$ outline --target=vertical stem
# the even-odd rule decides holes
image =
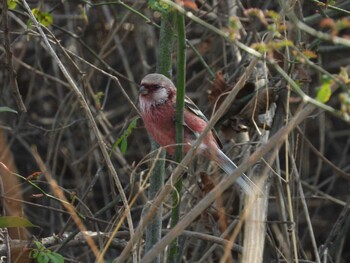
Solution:
[[[165,151],[162,149],[158,156],[160,158],[156,162],[149,179],[148,199],[151,203],[159,190],[164,185],[164,181],[165,165],[164,161],[165,155]],[[149,251],[161,238],[162,222],[162,206],[159,206],[158,209],[154,215],[151,222],[147,227],[145,233],[146,237],[145,238],[145,252]],[[151,146],[152,150],[159,148],[159,145],[151,138]],[[160,263],[160,253],[153,261],[153,263]]]
[[[161,23],[160,36],[156,71],[171,78],[172,60],[172,54],[174,37],[174,33],[173,29],[174,25],[174,14],[171,12],[167,13],[163,13]],[[164,185],[165,163],[164,161],[166,156],[164,149],[159,155],[159,159],[157,160],[149,180],[150,186],[148,190],[148,198],[151,202],[153,200],[157,193]],[[146,237],[145,252],[149,251],[161,238],[162,222],[162,207],[160,206],[154,216],[151,223],[147,226],[146,231]],[[152,140],[152,151],[160,147],[156,142]],[[160,254],[152,261],[155,263],[160,263]]]
[[[156,70],[157,72],[166,76],[170,78],[172,74],[172,56],[174,37],[174,33],[175,15],[172,11],[168,13],[164,14],[163,13],[161,23],[160,34],[158,54]]]
[[[186,55],[185,48],[186,50],[185,40],[185,20],[183,15],[177,12],[177,14],[178,44],[177,71],[177,84],[176,107],[176,145],[177,143],[176,151],[175,160],[178,164],[182,161],[183,155],[183,150],[184,132],[183,128],[184,118],[184,110],[185,90],[186,68]],[[171,221],[171,227],[173,227],[178,223],[180,214],[181,193],[182,185],[182,179],[180,178],[175,184],[175,189],[172,195],[173,201],[173,205]],[[169,251],[169,258],[168,262],[179,262],[178,258],[179,254],[178,245],[178,238],[172,242]]]
[[[12,89],[12,95],[13,95],[16,102],[17,106],[21,112],[25,112],[27,111],[21,95],[19,91],[18,85],[16,77],[16,74],[12,60],[12,54],[10,40],[9,31],[8,14],[8,0],[3,0],[2,3],[2,17],[1,15],[2,20],[3,30],[4,34],[3,43],[6,55],[5,64],[5,68],[8,70],[9,74],[10,82],[10,86]]]

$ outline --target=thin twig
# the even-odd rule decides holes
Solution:
[[[10,83],[10,87],[12,88],[12,92],[14,96],[17,106],[21,112],[25,112],[27,111],[24,103],[20,94],[17,81],[16,74],[13,64],[11,47],[10,46],[9,28],[8,25],[8,5],[7,0],[3,0],[2,13],[2,17],[4,29],[4,48],[6,52],[6,66],[9,73]]]
[[[154,246],[153,250],[146,254],[142,260],[143,263],[148,263],[161,251],[191,223],[196,218],[216,199],[216,197],[229,188],[242,173],[275,147],[280,147],[281,145],[289,134],[297,125],[308,117],[316,108],[312,105],[308,105],[297,113],[295,117],[290,120],[290,122],[272,137],[270,138],[269,142],[262,146],[255,152],[244,162],[240,165],[238,167],[232,175],[223,180],[210,192],[187,214],[183,218],[161,241]],[[159,195],[155,202],[161,201],[167,195],[167,188],[165,188]],[[192,151],[185,156],[182,165],[187,165]],[[177,167],[177,168],[172,176],[177,176],[182,169],[181,167]],[[212,125],[214,120],[216,120],[217,114],[215,114],[213,119],[208,123]],[[135,233],[135,238],[138,233],[138,228]],[[121,263],[125,261],[124,257],[120,262]],[[125,250],[122,253],[121,257],[124,256]],[[217,113],[221,110],[219,109]],[[127,247],[128,249],[129,243]]]
[[[26,1],[22,0],[23,4],[28,13],[29,17],[37,28],[43,40],[51,55],[59,67],[69,83],[75,93],[89,120],[92,128],[94,132],[100,147],[100,149],[104,158],[110,173],[113,177],[118,190],[124,205],[128,223],[131,235],[132,237],[134,231],[133,224],[127,199],[122,186],[119,180],[119,178],[110,159],[107,151],[102,137],[93,116],[85,99],[83,95],[77,86],[65,67],[62,63],[53,49],[50,43],[42,29],[40,23],[36,19]]]
[[[155,199],[153,203],[154,204],[147,213],[143,216],[143,224],[138,226],[135,232],[134,238],[131,238],[126,248],[122,252],[118,260],[119,263],[124,262],[128,257],[129,253],[132,248],[134,243],[140,238],[144,228],[149,222],[156,210],[160,205],[162,201],[166,198],[173,189],[172,182],[177,181],[186,167],[187,167],[201,142],[206,135],[214,126],[220,118],[227,110],[232,103],[233,100],[239,91],[244,85],[251,74],[257,62],[255,57],[250,63],[241,77],[235,86],[228,95],[220,107],[215,113],[210,120],[206,128],[193,145],[193,146],[183,159],[181,163],[177,166],[172,175],[162,190]],[[248,167],[248,165],[244,166],[240,166],[230,177],[233,183]],[[153,258],[155,251],[155,246],[152,250],[153,255],[148,258]],[[215,199],[219,192],[215,192],[214,196],[211,197]],[[178,228],[180,224],[178,224],[174,229]],[[158,252],[163,249],[158,248]],[[170,241],[173,239],[171,237]]]
[[[72,218],[77,226],[82,232],[89,246],[96,257],[100,254],[99,250],[90,236],[84,234],[87,230],[86,226],[83,223],[78,215],[78,214],[72,204],[67,201],[63,192],[60,188],[57,183],[52,177],[50,173],[47,169],[43,161],[39,155],[36,148],[32,146],[33,155],[40,169],[45,176],[46,179],[50,185],[54,194],[61,200],[63,205],[69,212]]]
[[[317,263],[321,263],[320,257],[318,251],[318,249],[312,225],[310,216],[306,202],[305,195],[302,187],[300,175],[297,168],[295,160],[292,153],[290,151],[289,156],[290,160],[291,158],[292,170],[294,171],[295,175],[297,181],[298,189],[303,210],[307,224],[311,241],[312,246]]]

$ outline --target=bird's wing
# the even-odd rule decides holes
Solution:
[[[185,99],[185,108],[186,108],[194,114],[205,121],[206,122],[208,122],[208,120],[204,114],[202,112],[191,99],[186,96]],[[213,128],[211,131],[216,141],[220,148],[222,148],[222,144],[215,129]],[[197,139],[198,137],[198,132],[192,130],[185,122],[184,125],[186,127],[193,132],[196,137]]]

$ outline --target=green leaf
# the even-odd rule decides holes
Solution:
[[[84,22],[86,26],[89,22],[89,19],[86,11],[86,7],[85,9],[84,7],[80,9],[82,10],[81,13],[83,22],[84,20]]]
[[[48,253],[47,256],[50,260],[50,263],[64,263],[64,257],[61,255],[55,252],[50,252],[52,253]]]
[[[239,30],[239,28],[240,30],[242,26],[240,21],[238,17],[233,16],[229,18],[229,25],[230,29],[231,29],[235,31]]]
[[[272,18],[275,22],[279,21],[281,16],[280,15],[279,13],[272,10],[267,10],[266,12],[266,16]]]
[[[117,147],[120,145],[122,154],[125,154],[127,149],[127,139],[132,132],[132,130],[136,127],[137,123],[137,120],[140,118],[138,117],[134,119],[130,122],[130,123],[127,128],[123,133],[117,140],[113,145],[112,147],[112,151]]]
[[[1,217],[0,218],[0,228],[4,228],[19,227],[38,227],[34,225],[27,219],[22,217],[12,216],[3,216]]]
[[[125,155],[127,148],[127,138],[124,138],[121,143],[120,148],[123,155]]]
[[[52,25],[53,21],[53,17],[52,16],[50,13],[42,12],[39,8],[36,8],[32,9],[32,11],[33,14],[40,24],[44,26],[48,26]]]
[[[35,246],[37,247],[36,249],[32,249],[29,254],[29,258],[34,259],[39,263],[64,263],[64,260],[63,256],[46,248],[43,244],[37,241],[34,241]]]
[[[280,49],[286,47],[293,46],[293,42],[289,40],[285,39],[284,40],[278,41],[272,41],[268,44],[271,44],[272,47],[276,49]]]
[[[29,256],[27,256],[31,259],[36,259],[39,255],[40,251],[36,249],[32,249],[31,251],[30,249]]]
[[[15,114],[19,113],[17,111],[5,106],[1,106],[3,107],[0,107],[0,112],[8,112],[17,113]]]
[[[15,9],[17,5],[17,1],[15,0],[7,0],[8,7],[10,10],[14,10]]]
[[[96,105],[100,108],[101,106],[101,101],[104,96],[104,92],[100,92],[102,91],[98,92],[94,95],[94,97]]]
[[[330,97],[332,92],[331,89],[331,83],[332,83],[331,79],[324,77],[323,76],[322,84],[318,91],[316,96],[316,100],[321,101],[319,102],[326,103],[329,99]]]
[[[39,250],[43,248],[45,248],[42,244],[42,243],[38,241],[34,241],[34,243]]]
[[[167,4],[161,1],[157,0],[149,0],[148,3],[149,7],[155,11],[157,11],[163,13],[168,13],[170,10],[170,6]]]
[[[330,5],[336,5],[336,0],[328,0],[328,5],[327,3],[328,7]]]
[[[46,253],[42,251],[40,251],[36,259],[38,263],[49,263],[50,260],[47,254],[48,253]]]
[[[254,43],[251,45],[251,49],[252,48],[263,54],[264,53],[268,51],[268,46],[264,43]]]

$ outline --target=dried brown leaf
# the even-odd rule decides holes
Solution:
[[[200,187],[204,194],[205,195],[211,191],[215,186],[213,181],[208,175],[206,172],[200,172],[200,174],[201,182]]]
[[[231,89],[230,85],[227,83],[221,70],[216,73],[211,89],[208,92],[208,96],[209,102],[213,110],[214,109],[218,109],[221,104],[225,98],[225,96],[222,96],[224,93]]]
[[[196,10],[198,9],[198,7],[196,3],[194,2],[196,1],[190,0],[176,0],[175,2],[180,5],[187,9]]]
[[[240,124],[245,124],[249,127],[251,127],[256,123],[259,128],[269,129],[269,126],[263,123],[258,120],[258,115],[264,114],[277,99],[277,92],[275,88],[267,88],[263,89],[257,91],[256,95],[252,98],[240,112],[237,116],[237,120],[242,120],[237,123]]]

